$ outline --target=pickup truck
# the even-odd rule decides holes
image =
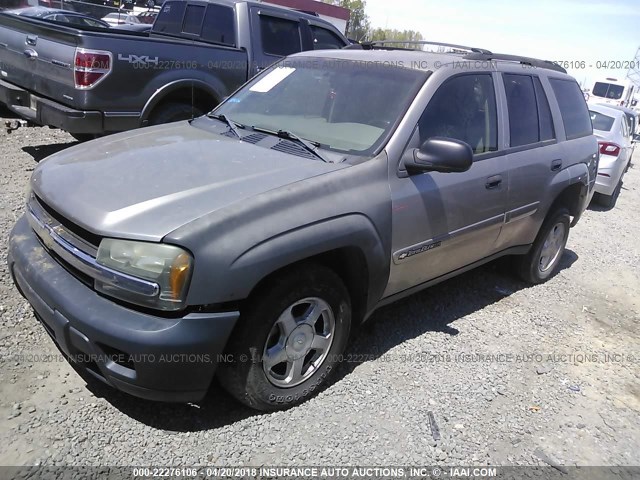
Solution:
[[[256,2],[237,0],[170,0],[164,3],[149,34],[94,28],[81,29],[0,12],[0,101],[16,114],[34,124],[61,128],[81,138],[196,117],[210,110],[252,76],[286,55],[305,50],[341,48],[350,43],[333,25],[313,15]]]
[[[57,345],[81,368],[117,389],[150,399],[185,402],[202,400],[215,374],[226,389],[240,401],[260,410],[281,409],[300,403],[322,389],[343,360],[348,338],[377,308],[497,258],[509,256],[519,276],[533,285],[548,281],[560,267],[570,228],[577,223],[593,195],[598,163],[598,145],[580,86],[561,67],[547,62],[471,50],[459,53],[345,49],[294,54],[257,76],[204,117],[112,135],[66,149],[39,163],[32,176],[26,210],[10,235],[8,265],[15,282]]]

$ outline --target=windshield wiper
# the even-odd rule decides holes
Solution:
[[[224,114],[217,114],[209,113],[207,116],[211,118],[214,118],[223,122],[227,124],[230,129],[238,138],[238,139],[242,139],[242,135],[241,135],[239,130],[240,128],[245,129],[244,125],[237,124],[237,123],[230,119]]]
[[[289,131],[283,130],[275,131],[260,127],[252,126],[251,128],[256,131],[277,136],[277,137],[292,141],[301,146],[307,151],[309,152],[326,163],[332,163],[318,152],[319,143],[310,141],[302,138]]]

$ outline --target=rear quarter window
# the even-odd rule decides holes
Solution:
[[[181,33],[183,18],[186,6],[185,2],[168,1],[164,3],[159,13],[153,26],[153,31],[158,33],[177,34]]]
[[[593,130],[589,113],[584,97],[580,88],[574,80],[569,80],[554,78],[550,78],[549,80],[559,106],[567,139],[572,139],[581,137],[591,135]]]

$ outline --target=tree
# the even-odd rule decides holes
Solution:
[[[407,30],[387,29],[378,28],[371,30],[368,39],[372,41],[381,40],[394,40],[410,42],[423,40],[423,36],[419,31]],[[406,44],[394,44],[394,46],[405,48],[416,48],[408,43]]]
[[[419,31],[375,28],[371,27],[369,18],[365,11],[366,5],[366,1],[362,0],[324,0],[324,2],[343,7],[351,10],[351,15],[348,28],[346,33],[349,38],[357,41],[374,40],[392,40],[415,41],[424,40],[422,35]],[[399,47],[411,48],[411,44],[398,44]]]
[[[365,12],[366,4],[365,0],[324,0],[324,2],[343,7],[349,9],[351,12],[350,20],[346,34],[348,38],[359,41],[367,40],[370,28],[369,18]]]

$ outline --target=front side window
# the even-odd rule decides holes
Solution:
[[[490,74],[465,74],[447,80],[436,92],[433,96],[419,121],[418,126],[421,144],[428,139],[436,136],[453,138],[468,143],[476,154],[498,150],[497,137],[497,119],[495,94],[493,81]]]
[[[266,15],[260,15],[261,36],[264,53],[271,55],[281,56],[285,56],[302,51],[300,31],[298,22],[270,16]]]
[[[582,92],[578,84],[573,80],[569,80],[554,78],[550,78],[549,81],[553,90],[559,106],[567,139],[572,139],[585,136],[592,134],[592,126],[588,109]]]
[[[254,79],[215,110],[215,114],[224,114],[229,118],[249,128],[258,127],[272,131],[285,130],[318,144],[320,148],[352,155],[367,156],[373,155],[388,137],[404,114],[427,77],[427,72],[397,67],[371,65],[364,62],[306,57],[298,61],[291,59],[282,62]]]

